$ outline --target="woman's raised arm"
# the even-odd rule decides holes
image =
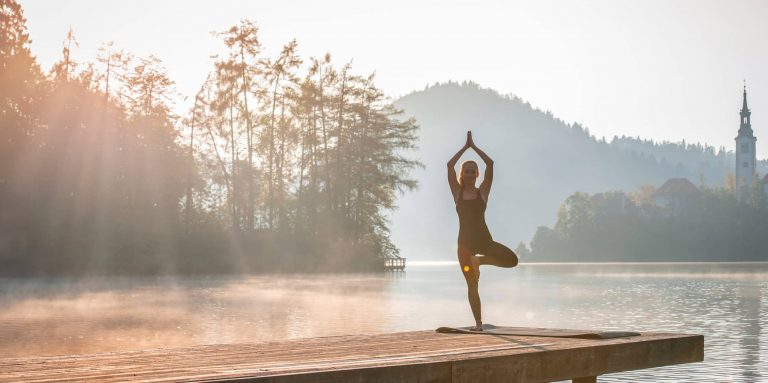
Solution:
[[[493,181],[493,167],[494,161],[484,152],[475,145],[473,141],[471,141],[471,146],[484,162],[486,166],[483,181],[479,187],[481,192],[485,197],[486,203],[490,193],[491,186]]]
[[[457,176],[455,171],[455,167],[459,159],[470,146],[470,136],[468,131],[468,137],[467,141],[463,147],[449,160],[447,164],[448,176],[448,181],[452,196],[455,202],[460,187],[458,183]]]

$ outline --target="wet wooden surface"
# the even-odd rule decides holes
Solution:
[[[703,357],[703,336],[690,334],[644,333],[640,336],[602,340],[462,334],[440,334],[433,331],[418,331],[372,335],[340,336],[245,344],[212,345],[186,348],[32,358],[0,358],[0,382],[118,382],[131,381],[154,382],[545,382],[598,376],[609,373],[701,361]]]

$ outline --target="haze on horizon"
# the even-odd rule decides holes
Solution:
[[[768,145],[760,145],[768,134],[768,26],[762,18],[768,13],[768,3],[760,1],[602,1],[422,2],[416,7],[404,1],[361,3],[335,0],[328,2],[254,2],[220,1],[213,5],[194,2],[166,1],[105,2],[80,0],[56,2],[21,0],[32,41],[32,52],[46,71],[59,58],[67,31],[71,25],[81,46],[73,54],[78,61],[93,61],[99,46],[107,41],[138,55],[156,54],[162,61],[184,97],[195,93],[211,65],[211,55],[222,52],[222,43],[209,32],[222,30],[244,18],[253,19],[260,28],[260,39],[270,55],[295,36],[302,56],[320,56],[328,50],[338,63],[352,60],[361,73],[376,71],[379,86],[395,98],[430,84],[450,80],[470,80],[503,93],[513,93],[564,120],[581,123],[597,136],[629,135],[660,140],[702,142],[731,149],[738,125],[742,82],[746,78],[759,158],[768,157]],[[187,110],[187,100],[179,108]]]

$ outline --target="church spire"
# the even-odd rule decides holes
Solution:
[[[738,137],[754,137],[750,119],[751,119],[751,113],[747,105],[747,95],[745,82],[744,81],[743,96],[743,104],[742,109],[740,112],[740,127],[738,133]]]
[[[737,137],[735,139],[736,146],[735,155],[735,188],[737,199],[741,200],[743,196],[743,189],[752,185],[756,172],[756,144],[757,138],[754,136],[750,121],[751,113],[748,108],[747,101],[746,85],[744,83],[743,96],[743,105],[740,114],[740,126]]]
[[[744,79],[743,92],[743,105],[741,113],[742,115],[746,113],[749,113],[749,110],[747,106],[747,97],[745,80]]]

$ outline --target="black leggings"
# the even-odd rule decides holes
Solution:
[[[471,309],[476,322],[481,322],[481,306],[478,288],[479,275],[475,274],[470,261],[471,256],[478,254],[484,255],[479,257],[480,265],[492,265],[507,268],[515,267],[518,263],[518,257],[511,249],[495,241],[491,241],[474,249],[470,249],[459,244],[458,247],[458,254],[460,265],[468,287],[468,297]]]

